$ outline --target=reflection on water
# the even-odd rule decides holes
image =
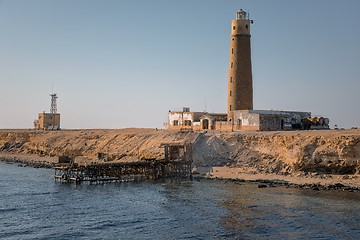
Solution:
[[[170,181],[114,183],[101,185],[82,184],[78,185],[55,183],[51,177],[52,171],[47,169],[20,168],[15,165],[10,165],[0,162],[0,239],[160,239],[229,239],[258,238],[345,238],[354,239],[360,235],[359,221],[360,217],[360,193],[353,193],[330,191],[316,191],[299,189],[273,188],[259,188],[253,184],[226,183],[219,181],[200,181],[174,182]]]
[[[227,209],[228,215],[221,217],[221,221],[225,227],[236,233],[237,236],[248,237],[305,238],[352,238],[360,235],[360,228],[358,222],[360,218],[360,214],[353,209],[360,210],[360,195],[355,193],[330,191],[319,192],[310,190],[283,188],[285,187],[258,189],[257,185],[249,184],[238,184],[230,183],[225,185],[227,192],[224,196],[225,200],[220,204]]]

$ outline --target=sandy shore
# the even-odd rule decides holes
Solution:
[[[106,162],[121,162],[134,161],[142,159],[164,159],[164,149],[160,146],[165,143],[178,143],[191,142],[193,165],[197,167],[205,177],[251,181],[263,181],[282,182],[287,184],[306,185],[323,186],[342,185],[354,188],[360,188],[360,129],[343,130],[263,132],[253,131],[225,132],[212,131],[204,132],[185,132],[151,129],[93,129],[50,131],[16,130],[0,130],[0,158],[38,167],[54,165],[62,155],[70,157],[76,162],[100,162],[104,160],[98,158],[99,154],[107,154]]]
[[[323,174],[317,174],[319,175],[312,174],[296,173],[287,175],[283,175],[267,173],[252,173],[250,169],[222,166],[224,167],[219,167],[199,168],[198,170],[201,175],[209,178],[216,179],[238,180],[241,181],[262,182],[277,183],[287,183],[287,185],[308,186],[312,186],[317,187],[321,186],[325,189],[330,186],[338,186],[342,189],[348,187],[354,189],[360,189],[360,175],[357,174],[353,175],[345,175]],[[342,188],[341,185],[345,185]]]
[[[344,190],[360,192],[360,174],[345,175],[325,174],[304,173],[304,172],[283,175],[271,173],[257,173],[255,168],[249,168],[225,166],[218,167],[198,167],[193,177],[197,177],[209,179],[216,179],[229,180],[243,182],[243,181],[250,182],[257,182],[259,187],[265,187],[277,185],[284,185],[288,187],[303,188],[310,188],[316,190]],[[53,157],[21,154],[8,154],[0,153],[0,161],[3,161],[27,165],[32,167],[49,168],[53,167],[57,161],[57,157]]]
[[[5,153],[1,153],[0,151],[0,161],[23,164],[26,165],[34,167],[49,168],[53,167],[58,161],[58,157],[43,156],[39,156],[35,154],[23,154]]]

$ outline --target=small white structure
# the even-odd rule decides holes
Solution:
[[[168,122],[164,124],[166,129],[181,130],[221,130],[225,131],[246,130],[251,130],[274,131],[281,130],[314,129],[329,129],[329,119],[325,118],[311,118],[311,112],[285,111],[263,110],[236,110],[231,112],[231,118],[227,119],[227,114],[222,114],[202,112],[191,112],[189,108],[183,108],[183,111],[169,111],[168,116]]]
[[[185,129],[198,130],[215,129],[216,121],[226,121],[226,114],[222,114],[203,112],[191,112],[189,107],[184,107],[182,111],[169,111],[168,116],[168,122],[164,124],[166,129],[180,130]]]

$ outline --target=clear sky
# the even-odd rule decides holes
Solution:
[[[229,63],[229,45],[231,20],[235,18],[236,11],[241,8],[247,10],[254,22],[251,28],[252,59],[254,88],[254,109],[269,110],[288,110],[309,111],[313,114],[330,118],[330,126],[349,128],[355,126],[360,127],[360,14],[360,0],[304,0],[300,1],[278,0],[271,1],[253,0],[88,0],[0,0],[0,128],[32,128],[38,112],[49,111],[52,87],[58,95],[58,110],[61,114],[61,128],[88,128],[163,127],[169,110],[181,110],[183,106],[191,107],[191,111],[226,112],[227,74]]]

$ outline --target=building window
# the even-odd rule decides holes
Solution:
[[[234,38],[232,38],[232,41],[234,41]]]
[[[248,29],[248,25],[246,25],[246,29]]]
[[[234,54],[234,49],[232,47],[232,54]]]
[[[237,27],[233,26],[233,30],[237,29],[235,28]]]
[[[173,126],[178,126],[179,124],[178,120],[173,120]]]
[[[230,104],[229,109],[231,112],[232,110],[232,106]]]
[[[233,68],[233,62],[231,62],[231,68]]]
[[[233,77],[231,75],[230,79],[230,83],[234,82],[233,81]]]
[[[231,98],[232,95],[232,91],[231,90],[229,94]]]
[[[185,126],[191,126],[191,120],[185,120],[184,123]]]

